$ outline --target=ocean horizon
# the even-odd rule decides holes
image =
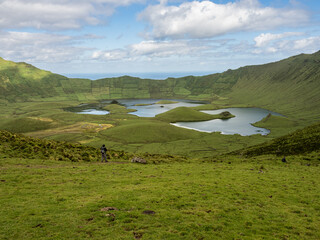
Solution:
[[[105,78],[119,77],[127,75],[127,76],[136,77],[144,79],[164,80],[168,78],[178,78],[188,76],[202,76],[216,73],[214,72],[168,72],[164,73],[160,72],[143,72],[139,73],[69,73],[61,74],[69,78],[84,78],[94,80]]]

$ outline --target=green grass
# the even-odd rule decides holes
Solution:
[[[300,55],[274,63],[258,66],[252,66],[201,77],[187,77],[162,81],[123,77],[93,81],[85,79],[71,79],[44,71],[24,63],[14,63],[0,59],[0,128],[35,136],[57,140],[66,140],[70,143],[28,137],[0,130],[0,239],[308,239],[320,239],[319,132],[319,92],[319,62],[320,52],[310,55]],[[286,117],[269,116],[254,125],[271,129],[271,134],[267,136],[256,135],[245,137],[238,135],[222,135],[218,133],[204,133],[172,126],[167,122],[203,119],[204,115],[197,111],[231,106],[260,107],[283,113]],[[100,104],[97,100],[114,98],[178,98],[208,100],[210,104],[191,109],[180,108],[162,115],[164,121],[130,115],[124,107],[114,104],[107,106],[111,114],[103,116],[81,115],[64,111],[76,107],[81,103]],[[107,144],[111,158],[108,164],[100,164],[99,146]],[[140,156],[149,162],[145,165],[128,163],[133,156]],[[107,129],[82,129],[83,124],[95,126],[114,126]],[[104,207],[116,207],[117,211],[101,212]],[[155,215],[145,215],[144,210],[153,210]],[[287,163],[281,163],[282,155],[286,155]],[[82,142],[84,145],[69,142]],[[233,155],[225,154],[233,151]]]
[[[222,158],[210,163],[177,163],[154,165],[125,164],[77,163],[39,160],[35,159],[8,158],[0,154],[1,187],[0,192],[0,239],[132,239],[136,238],[147,239],[299,239],[314,240],[320,238],[319,224],[320,218],[319,160],[313,158],[307,161],[299,157],[289,158],[287,164],[281,163],[280,159],[269,156],[243,161],[233,158]],[[106,207],[113,207],[119,209],[105,212],[100,210]],[[154,215],[142,214],[147,210],[155,211]]]
[[[301,127],[295,120],[285,117],[281,116],[277,116],[269,114],[269,115],[265,117],[265,118],[258,122],[253,124],[254,126],[269,129],[271,132],[269,136],[270,137],[279,137],[287,134],[293,132]]]
[[[158,104],[170,104],[179,103],[177,101],[165,100],[161,100],[155,103]]]
[[[36,119],[30,118],[18,118],[16,119],[9,119],[5,120],[0,123],[0,129],[4,129],[5,130],[14,132],[19,133],[31,132],[48,129],[53,127],[54,126],[51,121],[44,121]]]
[[[209,158],[221,153],[225,153],[265,142],[318,122],[319,110],[319,71],[318,67],[320,52],[316,53],[296,56],[278,62],[257,66],[242,67],[236,70],[229,70],[223,73],[197,77],[170,78],[166,80],[152,80],[135,78],[127,76],[116,78],[109,78],[92,81],[85,79],[70,79],[63,76],[44,71],[25,63],[16,63],[0,59],[0,128],[39,137],[85,143],[91,146],[98,147],[100,143],[105,142],[116,149],[125,151],[176,154],[199,158]],[[269,117],[255,125],[271,129],[271,134],[267,136],[254,136],[249,138],[236,136],[227,137],[214,134],[200,134],[190,130],[173,128],[167,122],[207,120],[199,110],[213,109],[229,107],[245,107],[260,107],[281,113],[287,117]],[[163,125],[156,121],[147,120],[128,114],[128,110],[118,104],[111,104],[107,107],[111,114],[103,116],[81,115],[63,110],[77,107],[82,103],[100,105],[99,99],[119,99],[123,98],[188,99],[202,99],[211,103],[199,107],[185,110],[178,109],[160,116],[163,117]],[[115,128],[106,131],[102,134],[88,131],[69,133],[54,130],[83,123],[110,124]]]
[[[156,115],[156,119],[167,122],[175,123],[173,122],[189,122],[206,121],[214,119],[223,118],[223,119],[232,117],[234,115],[223,113],[214,115],[201,112],[198,111],[191,108],[185,107],[177,107],[166,112]]]
[[[110,104],[106,106],[102,109],[108,110],[110,113],[111,114],[123,114],[136,111],[137,110],[132,109],[128,109],[124,106],[117,104]]]
[[[108,129],[100,133],[100,137],[104,138],[125,144],[130,143],[152,143],[156,142],[161,143],[179,140],[184,139],[200,137],[201,133],[180,128],[158,121],[150,120],[138,120],[140,121],[132,120],[122,121],[121,125],[114,128]]]
[[[94,100],[110,99],[147,98],[163,99],[167,98],[194,99],[210,101],[213,109],[218,106],[239,105],[244,106],[259,107],[275,111],[283,114],[290,118],[297,119],[301,126],[306,126],[315,122],[318,118],[318,109],[320,109],[319,84],[318,80],[320,75],[318,64],[320,57],[320,51],[313,54],[303,54],[272,63],[261,65],[243,67],[235,70],[231,70],[221,73],[198,77],[190,76],[179,78],[171,78],[164,80],[156,80],[142,79],[126,76],[115,78],[108,78],[92,81],[85,79],[70,79],[63,76],[44,71],[25,63],[16,63],[0,59],[0,98],[2,103],[11,102],[38,101],[77,101],[86,102]]]
[[[236,152],[246,156],[254,156],[266,154],[273,154],[285,156],[288,155],[301,154],[320,150],[320,123],[315,124],[300,130],[298,130],[292,133],[275,139],[271,141],[250,147]]]

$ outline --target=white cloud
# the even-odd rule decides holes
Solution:
[[[47,62],[63,62],[76,60],[80,56],[84,54],[88,49],[83,48],[74,46],[76,39],[68,36],[53,34],[35,33],[21,32],[0,32],[0,56],[8,59],[12,59],[17,61],[38,62],[44,61]],[[90,36],[84,36],[84,39],[86,39]]]
[[[284,53],[287,55],[292,55],[297,54],[303,52],[307,53],[311,53],[319,50],[320,36],[314,36],[308,37],[305,33],[301,33],[287,32],[289,33],[275,34],[269,33],[265,33],[261,34],[254,39],[255,43],[255,48],[251,51],[256,54],[269,53]]]
[[[279,9],[268,7],[262,7],[257,0],[241,0],[234,2],[230,2],[226,4],[219,4],[209,1],[195,1],[182,3],[180,6],[168,6],[163,2],[157,5],[150,6],[143,11],[139,16],[139,18],[148,22],[152,28],[152,37],[159,38],[208,38],[232,32],[248,31],[253,30],[262,30],[286,26],[295,26],[306,22],[309,18],[308,14],[305,10],[291,8],[283,9]]]
[[[130,45],[123,49],[112,50],[110,51],[96,51],[92,54],[92,58],[102,60],[108,61],[113,60],[132,60],[145,57],[150,58],[164,58],[174,56],[198,56],[208,49],[208,47],[198,42],[182,41],[142,41],[142,42],[135,44]]]
[[[315,51],[319,50],[320,36],[313,36],[315,37],[311,37],[304,39],[297,40],[293,42],[293,48],[299,50],[304,50]]]
[[[96,60],[100,59],[101,60],[112,61],[121,60],[129,57],[126,51],[124,50],[118,49],[120,50],[102,51],[97,51],[93,52],[92,56],[91,57]]]
[[[101,22],[98,15],[110,16],[116,7],[130,4],[136,2],[140,2],[143,0],[72,0],[27,0],[29,1],[21,0],[2,0],[0,3],[0,29],[27,28],[31,28],[49,30],[58,30],[77,29],[83,27],[84,24],[95,25]]]
[[[263,33],[256,37],[254,40],[256,42],[255,46],[257,47],[261,47],[265,46],[270,42],[274,40],[281,39],[293,36],[300,36],[304,33],[294,32],[287,32],[285,33],[279,34]]]
[[[143,42],[136,44],[131,45],[130,47],[132,55],[144,56],[161,57],[168,57],[174,55],[178,56],[181,55],[190,55],[190,54],[194,55],[199,51],[203,50],[207,47],[197,45],[193,45],[192,43],[185,41],[143,41]]]

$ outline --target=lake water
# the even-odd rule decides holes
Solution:
[[[186,128],[204,132],[220,132],[227,135],[239,134],[245,136],[256,134],[266,135],[271,132],[267,129],[255,127],[251,124],[257,122],[261,120],[269,114],[280,116],[283,115],[260,108],[227,108],[225,109],[201,111],[210,114],[218,114],[224,111],[228,111],[236,117],[225,120],[220,119],[198,122],[181,122],[173,123],[173,125]]]
[[[255,127],[252,124],[261,120],[269,114],[280,116],[283,115],[260,108],[228,108],[224,109],[201,111],[210,114],[218,114],[222,112],[227,111],[236,116],[226,120],[217,119],[208,121],[194,122],[183,122],[171,123],[175,126],[209,133],[214,132],[219,132],[228,135],[238,134],[245,136],[256,134],[266,135],[271,132],[267,129]],[[166,104],[156,104],[162,99],[135,99],[127,100],[123,99],[116,101],[130,109],[134,109],[137,111],[129,113],[141,117],[155,117],[156,115],[178,107],[193,107],[205,104],[208,102],[206,102],[187,100],[170,100],[178,103]],[[85,114],[104,115],[109,113],[108,111],[89,108],[78,113]],[[112,101],[105,101],[104,104],[108,104]],[[138,104],[143,104],[143,106],[135,106]]]
[[[104,115],[109,114],[109,112],[105,110],[90,109],[87,109],[83,110],[80,112],[76,112],[79,114],[84,114],[99,115]]]
[[[178,103],[164,104],[158,104],[156,103],[162,100],[156,99],[136,99],[134,100],[117,100],[119,103],[125,106],[129,109],[134,109],[137,111],[129,113],[140,117],[154,117],[158,114],[163,113],[169,110],[179,107],[193,107],[205,104],[208,102],[199,101],[185,100],[171,100],[169,101],[176,102]],[[149,105],[141,106],[135,106],[138,104],[147,104]]]

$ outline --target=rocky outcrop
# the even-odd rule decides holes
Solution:
[[[139,157],[135,157],[131,159],[132,164],[133,163],[138,163],[145,164],[148,162],[144,159]]]

